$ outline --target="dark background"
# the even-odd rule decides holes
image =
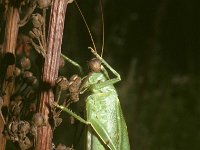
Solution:
[[[103,56],[121,75],[122,81],[116,85],[126,121],[128,126],[130,141],[132,149],[139,150],[199,150],[200,146],[199,142],[200,138],[199,122],[200,114],[199,87],[200,79],[200,50],[200,11],[198,1],[192,0],[122,0],[103,0],[103,10],[105,22],[105,46]],[[68,6],[63,43],[63,52],[81,64],[87,69],[86,61],[92,56],[87,47],[92,45],[86,28],[74,3]],[[98,52],[101,53],[102,37],[102,31],[101,14],[99,1],[87,0],[89,1],[78,1],[81,8],[91,29],[97,45]],[[67,69],[74,71],[72,66]]]

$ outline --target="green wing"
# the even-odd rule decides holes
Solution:
[[[101,139],[106,146],[107,146],[112,150],[117,150],[115,146],[112,141],[112,140],[109,136],[108,131],[107,133],[106,128],[105,130],[103,126],[97,119],[96,121],[93,117],[93,119],[90,119],[90,122],[92,127],[99,137],[100,139],[101,137]]]
[[[118,149],[121,150],[130,150],[130,147],[128,135],[127,128],[123,114],[121,108],[119,101],[118,103],[118,107],[115,109],[118,109],[117,113],[119,113],[116,115],[120,117],[120,119],[118,119],[118,124],[120,125],[120,129],[118,129],[119,136]]]
[[[95,133],[90,130],[87,131],[91,133],[89,133],[87,138],[89,138],[88,143],[90,143],[87,148],[94,147],[90,150],[96,149],[100,150],[104,150],[106,146],[107,147],[112,150],[130,150],[130,146],[129,141],[126,124],[124,119],[119,101],[117,95],[114,93],[110,92],[108,93],[102,93],[91,95],[88,97],[86,102],[87,121],[90,122],[92,127],[95,132]],[[102,146],[103,142],[104,144],[104,149]]]

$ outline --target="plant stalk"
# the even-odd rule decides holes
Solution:
[[[58,76],[59,63],[61,52],[61,47],[63,34],[65,15],[66,10],[67,6],[67,1],[65,0],[53,0],[52,6],[51,7],[51,11],[50,18],[48,35],[47,42],[47,53],[45,58],[44,63],[41,80],[42,80],[41,86],[41,90],[39,101],[38,111],[44,115],[47,119],[50,112],[49,108],[51,101],[54,101],[54,97],[53,93],[52,88],[55,84],[55,81]],[[38,131],[36,145],[36,150],[50,150],[52,147],[52,141],[53,135],[51,127],[48,123],[47,125],[39,128]]]

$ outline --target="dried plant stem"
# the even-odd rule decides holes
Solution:
[[[41,113],[47,117],[45,118],[48,118],[49,112],[49,104],[54,98],[53,93],[51,87],[53,87],[55,83],[55,79],[56,79],[58,75],[59,63],[61,51],[62,38],[63,34],[65,15],[66,10],[67,6],[67,1],[65,0],[54,0],[51,9],[48,37],[47,41],[48,43],[47,53],[45,59],[43,70],[42,79],[42,83],[40,97],[40,101],[38,109],[40,113]],[[48,125],[41,127],[38,131],[36,145],[36,150],[50,150],[52,145],[52,130],[50,125],[48,123]]]
[[[6,21],[5,35],[2,54],[3,55],[8,52],[11,53],[15,54],[15,50],[17,38],[18,32],[19,26],[18,28],[19,17],[19,13],[17,8],[9,5],[6,18],[7,22]],[[14,81],[9,82],[5,80],[3,83],[3,89],[5,89],[4,93],[6,94],[3,96],[4,106],[8,106],[10,99],[10,97],[13,91],[14,85]],[[13,77],[14,65],[9,65],[6,72],[5,78]],[[0,150],[5,150],[6,143],[6,139],[5,138],[0,136]],[[2,132],[4,128],[4,122],[3,124],[1,117],[0,120],[0,132]]]

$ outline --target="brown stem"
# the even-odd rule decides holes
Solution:
[[[49,29],[48,36],[48,47],[43,69],[42,79],[42,83],[40,97],[39,112],[43,114],[47,118],[48,118],[49,112],[49,104],[54,98],[52,90],[52,88],[55,84],[55,80],[58,76],[59,62],[61,51],[61,47],[63,32],[64,26],[65,14],[67,6],[67,1],[65,0],[54,0],[51,9]],[[51,127],[48,123],[46,126],[41,127],[38,131],[36,145],[36,150],[50,150],[52,145],[52,131]]]
[[[17,40],[18,30],[19,14],[18,9],[12,6],[9,6],[8,9],[6,18],[7,22],[6,21],[5,36],[3,46],[2,56],[7,53],[11,53],[15,55],[16,42]],[[9,81],[4,80],[3,83],[3,87],[5,95],[3,95],[4,106],[8,106],[8,105],[10,101],[10,97],[13,91],[14,85],[14,81],[9,82]],[[6,71],[5,78],[5,79],[12,78],[13,76],[13,70],[14,72],[15,65],[9,65]],[[6,142],[6,141],[5,137],[1,137],[0,135],[0,150],[5,150]],[[2,132],[4,128],[4,123],[2,122],[2,118],[0,118],[0,132]]]

